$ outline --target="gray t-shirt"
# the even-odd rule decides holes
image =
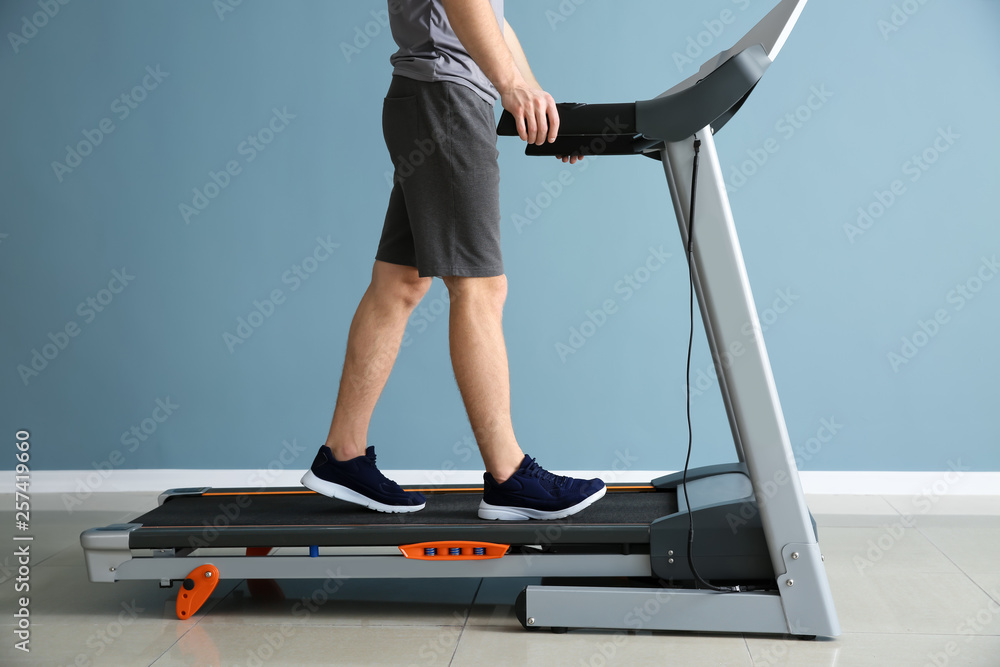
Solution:
[[[422,81],[449,81],[465,85],[479,94],[483,99],[492,104],[499,98],[499,93],[462,45],[452,28],[440,0],[388,0],[389,18],[392,35],[400,49],[389,58],[395,74]],[[502,31],[504,26],[503,11],[503,0],[491,0],[491,4]]]

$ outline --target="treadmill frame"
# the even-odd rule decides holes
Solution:
[[[604,586],[527,586],[516,604],[517,615],[526,627],[637,629],[837,636],[840,629],[813,522],[805,503],[712,135],[741,105],[748,92],[690,137],[670,137],[650,111],[669,96],[686,94],[731,56],[749,52],[761,74],[779,52],[806,0],[783,0],[730,50],[707,62],[698,73],[656,99],[636,103],[636,128],[645,138],[662,140],[651,152],[662,161],[682,239],[686,247],[695,138],[701,142],[692,264],[695,290],[740,464],[689,470],[687,494],[677,473],[652,482],[658,488],[677,487],[679,511],[650,525],[651,554],[608,554],[512,553],[498,559],[433,562],[409,559],[384,548],[323,547],[314,555],[284,554],[265,556],[222,554],[191,555],[192,549],[131,550],[128,536],[139,524],[119,524],[85,531],[81,536],[91,581],[158,579],[166,586],[204,564],[217,566],[220,578],[326,578],[553,577],[651,577],[656,559],[675,562],[654,551],[659,523],[686,518],[686,510],[712,509],[728,503],[759,515],[778,590],[730,593],[709,590]],[[752,499],[734,481],[744,475],[750,480]],[[736,513],[734,533],[744,517]],[[202,493],[203,488],[174,493]]]

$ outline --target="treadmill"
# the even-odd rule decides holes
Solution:
[[[488,521],[477,518],[481,486],[411,486],[428,496],[425,510],[410,514],[381,514],[301,488],[189,488],[168,490],[159,496],[159,507],[127,523],[89,529],[80,535],[91,582],[153,579],[166,588],[180,581],[176,614],[183,619],[192,617],[220,579],[441,578],[530,577],[542,583],[525,587],[516,600],[515,613],[524,627],[654,630],[792,635],[797,637],[838,636],[840,631],[814,523],[806,506],[761,331],[712,136],[737,112],[782,47],[806,0],[783,0],[731,48],[713,57],[693,76],[653,99],[623,104],[560,104],[561,133],[555,143],[526,147],[527,155],[642,155],[661,160],[686,248],[693,191],[697,204],[690,258],[694,285],[734,441],[736,462],[693,469],[659,478],[644,486],[609,485],[607,497],[576,515],[556,521]],[[497,133],[514,136],[513,118],[504,112]],[[719,360],[735,341],[746,350],[725,364]],[[692,516],[698,533],[690,549],[697,573],[689,560],[688,529]]]

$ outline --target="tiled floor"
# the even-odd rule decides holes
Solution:
[[[5,547],[0,552],[0,620],[0,665],[198,665],[558,665],[599,667],[603,665],[864,666],[1000,667],[1000,497],[938,497],[933,504],[903,497],[853,496],[812,496],[807,499],[816,519],[843,635],[831,640],[801,641],[772,637],[688,635],[658,632],[525,632],[513,617],[511,603],[526,581],[470,580],[405,582],[345,581],[326,602],[320,594],[323,581],[285,580],[274,586],[255,584],[253,597],[247,581],[224,581],[193,620],[177,621],[173,610],[178,588],[160,589],[155,582],[89,583],[78,538],[83,529],[130,519],[155,506],[155,495],[111,494],[92,497],[69,513],[58,496],[33,497],[30,587],[31,653],[14,649],[17,569],[13,553],[13,514],[0,512]],[[0,507],[13,507],[11,496],[0,496]]]

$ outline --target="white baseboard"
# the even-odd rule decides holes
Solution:
[[[158,493],[167,489],[185,487],[250,487],[254,488],[298,486],[303,471],[150,469],[101,471],[92,470],[33,471],[30,476],[30,494],[71,494],[81,499],[96,493],[123,492],[141,492]],[[810,494],[855,495],[915,495],[930,493],[937,495],[1000,495],[1000,472],[972,472],[951,470],[916,472],[886,471],[800,471],[800,478],[804,492]],[[482,472],[470,470],[449,471],[433,470],[385,470],[386,475],[402,484],[482,484]],[[631,471],[559,471],[577,477],[600,477],[608,482],[643,483],[672,471]],[[0,493],[14,493],[13,471],[2,471],[0,475]]]

